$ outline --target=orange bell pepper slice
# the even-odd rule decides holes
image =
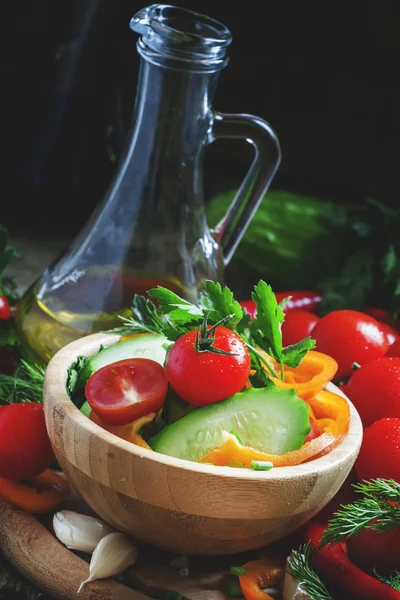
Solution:
[[[323,389],[334,377],[338,368],[337,362],[331,357],[327,355],[313,350],[309,350],[304,357],[301,363],[295,368],[291,368],[285,365],[284,368],[284,382],[277,378],[270,377],[278,387],[286,389],[295,389],[299,397],[307,401]],[[274,367],[277,373],[279,372],[279,366],[272,358],[268,356],[268,360]]]
[[[69,495],[71,491],[68,481],[51,469],[48,469],[39,475],[30,479],[33,486],[9,480],[4,478],[0,478],[0,497],[9,502],[30,513],[39,514],[55,511]]]
[[[279,584],[284,576],[285,568],[280,559],[275,557],[260,560],[256,560],[246,563],[242,568],[247,572],[239,577],[239,581],[245,600],[273,600],[270,595],[263,591],[266,588]]]
[[[92,409],[89,419],[104,429],[122,439],[144,448],[151,450],[151,448],[138,432],[145,425],[153,421],[156,416],[156,413],[150,413],[136,420],[123,425],[111,425],[106,423],[99,418]]]
[[[339,395],[326,391],[322,391],[310,400],[311,409],[317,420],[318,425],[322,431],[321,435],[303,444],[301,448],[286,453],[282,455],[272,455],[258,451],[252,448],[240,445],[235,436],[228,434],[223,445],[204,456],[199,461],[213,464],[217,466],[225,466],[233,462],[240,463],[250,467],[252,461],[264,461],[271,462],[274,467],[293,466],[320,457],[329,452],[338,445],[348,430],[350,421],[350,410],[347,401]]]

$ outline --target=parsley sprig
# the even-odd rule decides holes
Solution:
[[[240,305],[229,288],[208,280],[196,306],[170,290],[159,286],[148,291],[149,299],[139,295],[134,296],[132,306],[132,315],[128,318],[122,317],[122,326],[112,331],[125,335],[135,333],[157,333],[165,336],[169,341],[173,342],[190,330],[197,329],[203,334],[209,324],[213,330],[221,323],[241,336],[247,346],[251,359],[251,367],[255,372],[251,382],[256,386],[263,386],[269,384],[269,377],[279,377],[283,380],[284,364],[294,368],[299,364],[307,351],[315,347],[315,341],[309,338],[283,349],[281,326],[284,320],[284,303],[278,304],[271,287],[262,280],[254,287],[252,297],[257,306],[257,317],[251,321],[250,316]],[[205,335],[198,336],[200,350],[200,340],[204,351],[204,343],[212,345]],[[267,356],[272,357],[279,366],[280,371],[278,375]]]
[[[321,538],[321,545],[334,545],[339,542],[357,534],[364,529],[370,529],[380,532],[387,531],[400,526],[400,483],[393,480],[376,479],[371,481],[364,481],[353,486],[362,496],[352,503],[343,506],[334,514]]]

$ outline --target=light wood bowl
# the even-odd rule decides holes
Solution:
[[[209,466],[173,458],[138,447],[107,432],[84,416],[72,403],[65,390],[68,366],[80,355],[91,357],[99,351],[101,344],[112,344],[119,340],[119,335],[98,333],[75,341],[62,348],[51,360],[46,371],[44,390],[44,404],[47,427],[56,456],[68,479],[91,508],[102,518],[120,531],[162,548],[185,553],[210,555],[236,553],[257,548],[283,537],[303,524],[324,507],[340,488],[349,473],[358,454],[362,439],[362,425],[357,412],[350,402],[351,420],[349,433],[341,443],[327,455],[299,466],[275,468],[268,472],[260,472],[237,468]],[[336,388],[329,384],[330,390],[342,393]]]

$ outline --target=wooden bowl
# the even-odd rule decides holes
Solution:
[[[47,367],[44,388],[44,403],[47,428],[57,458],[68,479],[91,508],[102,518],[120,531],[162,548],[185,553],[210,555],[235,553],[257,548],[283,537],[303,524],[324,507],[340,488],[349,473],[358,454],[362,438],[362,425],[357,412],[350,402],[351,420],[349,433],[337,447],[325,456],[299,466],[275,468],[266,473],[237,468],[209,466],[170,457],[136,446],[111,434],[89,420],[72,403],[65,390],[68,368],[78,355],[92,356],[98,352],[101,344],[112,344],[119,340],[119,335],[99,333],[82,338],[67,345],[54,356]],[[341,392],[329,383],[329,389]]]

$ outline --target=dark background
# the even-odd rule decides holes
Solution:
[[[398,206],[398,167],[400,155],[400,90],[399,83],[400,33],[400,3],[383,0],[364,2],[310,2],[249,0],[245,2],[180,0],[179,5],[209,14],[227,25],[233,34],[230,63],[221,75],[214,106],[225,112],[244,112],[257,114],[271,122],[281,141],[283,161],[273,187],[345,202],[373,198]],[[146,3],[130,0],[16,0],[2,4],[0,69],[2,86],[1,141],[4,153],[0,165],[0,221],[14,233],[52,230],[68,237],[76,233],[101,198],[111,178],[127,133],[136,89],[138,62],[135,46],[137,37],[129,28],[129,19]],[[251,149],[241,142],[226,144],[220,140],[207,150],[205,169],[206,196],[238,185],[252,157]]]

